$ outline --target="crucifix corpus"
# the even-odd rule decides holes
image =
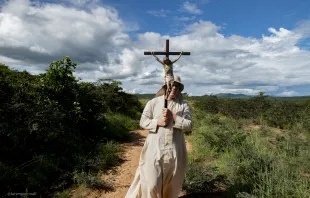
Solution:
[[[156,59],[157,61],[163,65],[165,72],[165,77],[164,81],[167,88],[165,94],[165,108],[167,108],[167,100],[174,82],[173,67],[173,63],[174,63],[183,55],[190,55],[190,52],[170,52],[169,49],[169,39],[167,39],[166,42],[166,50],[164,51],[157,51],[153,52],[147,51],[144,52],[144,55],[153,55]],[[179,55],[176,59],[172,61],[169,59],[169,55]],[[156,55],[165,55],[165,56],[162,61]]]

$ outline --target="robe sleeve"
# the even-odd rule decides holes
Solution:
[[[152,132],[156,132],[157,130],[157,122],[158,120],[153,118],[153,114],[152,101],[148,101],[145,107],[141,116],[140,122],[140,126],[144,129],[150,130]]]
[[[192,130],[192,123],[190,109],[190,105],[189,107],[188,103],[184,103],[183,115],[178,115],[177,113],[176,118],[174,124],[174,128],[180,129],[184,131],[188,131]]]

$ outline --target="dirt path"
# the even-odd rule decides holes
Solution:
[[[129,187],[135,175],[139,160],[140,155],[145,139],[148,134],[148,130],[138,130],[130,132],[132,135],[132,141],[125,143],[121,145],[122,149],[124,152],[121,158],[125,161],[121,165],[114,170],[110,171],[107,175],[101,176],[104,180],[112,183],[116,191],[106,192],[93,191],[82,187],[76,190],[73,194],[78,195],[72,197],[84,197],[93,198],[97,197],[104,198],[123,198],[126,194]],[[187,148],[190,149],[190,145],[186,142]],[[185,194],[181,193],[180,196]]]
[[[116,190],[115,192],[111,192],[103,194],[103,197],[110,198],[124,198],[130,185],[135,175],[136,169],[138,166],[139,159],[140,155],[145,139],[148,134],[148,130],[136,130],[138,131],[131,132],[134,137],[132,142],[123,144],[121,148],[125,151],[123,156],[123,160],[125,160],[118,169],[116,178],[113,182]],[[109,177],[109,174],[108,176],[105,177]]]

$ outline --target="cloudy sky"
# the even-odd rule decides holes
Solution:
[[[0,62],[19,70],[26,70],[34,74],[45,72],[51,62],[68,56],[78,64],[75,74],[85,81],[93,82],[101,78],[120,80],[125,91],[133,93],[155,93],[163,83],[164,71],[161,65],[151,56],[144,56],[143,51],[161,51],[165,49],[165,40],[170,39],[170,51],[191,51],[191,56],[182,56],[174,65],[174,74],[180,76],[185,86],[184,92],[194,95],[198,95],[222,93],[240,93],[254,95],[262,91],[269,95],[289,96],[310,95],[310,1],[302,0],[261,0],[257,1],[239,0],[232,1],[222,0],[170,0],[145,1],[139,0],[46,0],[42,1],[18,0],[0,0]],[[171,59],[177,58],[170,55]]]

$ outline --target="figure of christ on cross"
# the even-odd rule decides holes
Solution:
[[[190,55],[190,52],[169,52],[169,39],[167,39],[166,42],[166,48],[165,52],[144,52],[144,55],[153,55],[156,59],[157,61],[163,65],[165,73],[165,78],[164,80],[165,84],[167,87],[165,95],[165,100],[166,102],[169,95],[174,81],[173,68],[173,63],[174,63],[183,55]],[[169,59],[169,55],[179,55],[176,59],[172,61]],[[164,55],[167,57],[164,57],[163,61],[159,59],[156,55]],[[167,106],[165,101],[165,108]]]
[[[172,61],[168,58],[166,57],[165,56],[163,61],[158,58],[153,51],[152,54],[158,62],[162,64],[165,72],[165,83],[167,87],[165,95],[165,99],[169,99],[166,97],[168,97],[171,91],[172,86],[173,86],[174,81],[173,68],[173,64],[182,56],[183,50],[178,57],[174,60]]]

